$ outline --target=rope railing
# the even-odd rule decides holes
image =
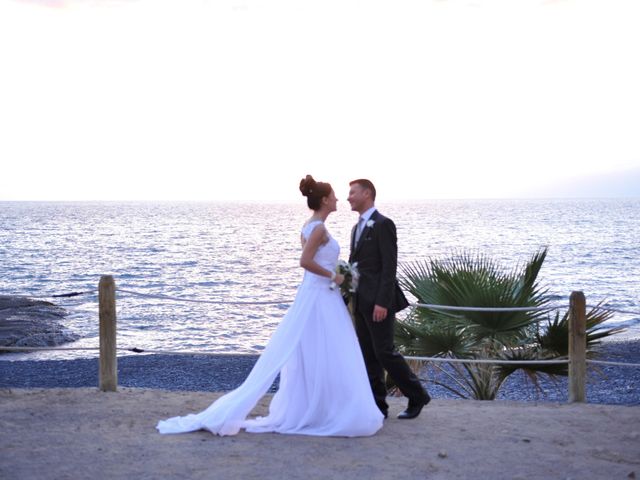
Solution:
[[[148,294],[125,289],[117,288],[115,291],[139,297],[183,302],[212,304],[233,305],[281,305],[290,304],[290,302],[274,301],[225,301],[203,300],[172,296],[161,294]]]
[[[470,363],[485,364],[514,365],[563,364],[569,364],[572,362],[568,359],[546,360],[510,360],[488,359],[463,359],[442,357],[403,356],[406,359],[411,360],[426,361],[436,363],[452,363],[472,364]],[[587,359],[585,363],[590,364],[631,367],[640,367],[640,363],[603,361]]]
[[[44,347],[15,346],[14,346],[0,346],[0,351],[7,351],[11,352],[13,351],[17,352],[22,351],[73,351],[75,350],[80,351],[84,351],[99,350],[99,347],[60,347],[56,346]]]
[[[164,294],[149,294],[127,289],[117,288],[116,291],[138,297],[182,302],[195,303],[229,305],[291,305],[291,300],[256,301],[249,301],[235,300],[231,301],[195,299],[168,295]],[[409,306],[434,310],[480,312],[522,312],[551,311],[568,308],[570,307],[566,304],[561,304],[538,307],[475,307],[417,303],[410,303]],[[640,311],[633,311],[607,307],[602,305],[587,305],[587,308],[623,314],[640,316]],[[89,291],[73,292],[51,295],[50,298],[66,298],[84,295],[94,295],[98,292],[94,290]]]
[[[410,303],[409,306],[434,310],[478,312],[517,312],[540,311],[551,311],[569,308],[569,305],[562,304],[560,305],[553,305],[542,307],[479,307],[457,306],[417,303]],[[640,316],[640,311],[636,312],[611,308],[601,305],[588,305],[585,307],[592,309],[597,309],[601,311],[605,311]]]
[[[408,304],[412,307],[435,310],[473,312],[522,312],[551,311],[569,308],[568,304],[560,304],[537,307],[478,307],[432,304],[421,303],[417,302]],[[164,294],[149,294],[128,289],[116,288],[116,291],[122,293],[142,298],[149,298],[161,300],[195,303],[229,305],[291,305],[291,300],[253,301],[234,300],[232,301],[195,299],[168,295]],[[600,304],[596,305],[586,305],[587,308],[616,313],[640,316],[640,311],[633,311],[609,307]],[[99,292],[96,290],[86,290],[88,291],[71,292],[31,298],[68,298],[85,295],[95,295]]]
[[[570,359],[540,360],[515,360],[481,359],[477,358],[473,359],[442,357],[408,356],[405,354],[404,359],[436,363],[467,364],[488,364],[511,365],[570,364]],[[193,355],[216,356],[259,355],[256,353],[218,352],[192,350],[154,349],[145,349],[137,347],[117,347],[117,351],[137,353],[147,353],[173,355]],[[0,346],[0,351],[18,352],[25,351],[29,352],[42,351],[99,351],[100,347],[60,347],[56,346],[44,347],[10,346]],[[639,363],[605,361],[588,359],[585,361],[589,364],[612,366],[635,367],[640,367]]]
[[[413,307],[439,310],[489,312],[513,312],[550,311],[569,307],[569,357],[550,360],[510,360],[479,358],[470,359],[438,357],[404,356],[409,360],[449,363],[522,365],[569,364],[569,402],[585,402],[584,390],[586,369],[587,364],[633,367],[640,367],[640,364],[592,360],[586,359],[586,302],[582,292],[572,292],[569,305],[553,305],[538,307],[476,307],[439,305],[420,303],[411,303]],[[116,291],[138,297],[185,302],[233,305],[285,305],[291,302],[273,301],[219,301],[195,299],[158,294],[148,294],[126,289],[116,289],[113,276],[102,276],[98,289],[100,330],[99,347],[0,347],[3,351],[84,350],[100,350],[99,381],[100,390],[115,391],[117,386],[117,351],[127,351],[137,353],[147,353],[185,355],[238,355],[226,352],[212,352],[130,348],[116,347]],[[70,297],[97,293],[93,291],[85,291],[55,295],[51,297]],[[627,311],[607,309],[611,311],[634,314]],[[594,308],[606,310],[601,304]]]
[[[569,307],[566,305],[561,305],[542,307],[479,307],[457,306],[452,306],[432,304],[416,303],[410,303],[409,306],[434,310],[460,311],[475,312],[517,312],[540,311],[550,311]]]
[[[617,366],[630,367],[640,367],[640,363],[620,362],[609,361],[593,360],[587,360],[587,363],[597,365]]]
[[[528,365],[549,364],[547,365],[556,364],[570,364],[570,359],[542,360],[510,360],[488,359],[470,359],[460,358],[438,357],[406,356],[404,356],[405,359],[410,360],[426,361],[436,363],[469,364],[488,364],[511,365]]]
[[[526,365],[549,364],[567,364],[571,361],[567,359],[543,360],[515,360],[481,359],[477,358],[471,359],[444,357],[410,356],[405,355],[404,359],[440,363],[467,363],[490,364]],[[231,356],[236,355],[257,355],[257,353],[217,352],[193,350],[154,349],[134,347],[117,347],[118,351],[137,353],[147,353],[177,355],[200,355],[223,356],[227,355]],[[20,346],[0,346],[0,351],[18,352],[25,351],[29,352],[42,351],[99,351],[100,347],[68,347],[54,346],[42,347]],[[586,359],[587,363],[600,365],[634,367],[640,367],[640,363],[606,361]]]
[[[232,301],[194,299],[163,294],[149,294],[127,289],[116,288],[117,292],[123,293],[143,298],[150,298],[154,299],[194,303],[229,305],[291,305],[291,300],[255,301],[232,300]],[[418,303],[410,303],[409,306],[436,310],[478,312],[538,312],[550,311],[569,308],[569,305],[564,304],[535,307],[477,307],[445,305]],[[588,308],[597,308],[600,310],[640,316],[640,311],[634,312],[610,308],[599,305],[597,306],[588,306]],[[93,292],[79,292],[78,294],[89,293]],[[71,294],[59,296],[71,296]]]
[[[140,353],[169,354],[174,355],[209,355],[213,356],[228,355],[244,355],[239,353],[229,352],[190,351],[184,350],[143,349],[138,347],[116,347],[116,350],[125,352]],[[101,347],[60,347],[56,346],[42,347],[12,346],[0,346],[0,351],[18,352],[25,351],[99,351]],[[256,355],[254,354],[245,354],[248,355]]]

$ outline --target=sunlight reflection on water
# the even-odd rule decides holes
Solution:
[[[294,296],[303,271],[297,266],[300,252],[299,231],[309,212],[305,206],[220,203],[68,203],[0,202],[0,293],[41,297],[73,291],[96,290],[100,274],[114,274],[118,287],[146,293],[215,301],[277,301],[281,305],[215,305],[156,300],[120,294],[118,299],[119,345],[147,349],[171,349],[255,353],[263,347]],[[398,229],[400,263],[442,256],[465,249],[489,255],[510,269],[524,262],[542,246],[550,247],[540,279],[559,303],[567,303],[571,290],[583,290],[590,305],[606,299],[613,308],[640,311],[640,263],[639,252],[640,199],[609,200],[526,200],[432,201],[378,205],[382,213],[394,219]],[[97,295],[58,300],[70,313],[64,323],[83,338],[72,345],[97,346]],[[327,227],[343,248],[341,258],[348,257],[349,232],[357,217],[341,202],[341,209],[329,218]],[[640,315],[616,315],[611,325],[628,325],[627,337],[640,335]],[[90,352],[29,353],[29,358],[93,356]],[[25,354],[10,354],[2,357],[25,358]]]

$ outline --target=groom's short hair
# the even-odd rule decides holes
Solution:
[[[374,185],[370,180],[366,179],[357,179],[350,182],[349,185],[358,184],[364,189],[367,189],[371,191],[372,200],[375,201],[376,195],[376,190]]]

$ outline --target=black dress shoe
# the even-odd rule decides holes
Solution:
[[[398,415],[398,419],[412,419],[417,417],[420,413],[423,407],[429,403],[430,399],[428,396],[423,401],[417,402],[410,401],[406,410],[402,412]]]
[[[388,409],[389,407],[387,403],[385,402],[376,402],[376,405],[383,415],[385,419],[388,418]]]

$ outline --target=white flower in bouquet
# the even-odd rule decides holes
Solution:
[[[335,272],[344,276],[344,280],[340,287],[343,297],[348,298],[357,290],[359,275],[357,268],[357,261],[350,265],[347,261],[340,260],[337,265],[335,270]],[[336,282],[331,282],[330,288],[334,291],[337,286]]]

